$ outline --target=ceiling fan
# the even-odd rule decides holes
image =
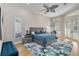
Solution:
[[[39,11],[45,11],[45,15],[47,12],[56,12],[55,9],[60,5],[54,5],[50,6],[45,4],[43,4],[43,7],[46,8]]]
[[[57,5],[52,5],[50,6],[46,4],[43,4],[44,9],[40,10],[41,11],[45,11],[45,14],[49,12],[56,12],[56,10],[54,10],[60,6],[56,4]],[[66,5],[66,3],[63,4]]]

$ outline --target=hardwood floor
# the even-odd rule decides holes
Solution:
[[[67,41],[68,40],[72,42],[73,46],[71,53],[71,56],[79,56],[79,43],[78,42],[67,39],[64,40]]]
[[[17,50],[18,49],[20,57],[21,56],[32,56],[32,53],[31,52],[26,49],[28,48],[24,48],[26,47],[21,43],[17,44],[16,45]]]
[[[21,43],[17,44],[16,45],[17,50],[18,49],[20,57],[21,56],[32,56],[32,55],[31,51],[28,51],[26,47],[25,49],[25,46]],[[73,45],[72,51],[71,52],[71,56],[79,56],[79,43],[72,41]]]
[[[72,49],[71,56],[79,56],[79,43],[73,41],[72,44],[73,42],[73,48]]]

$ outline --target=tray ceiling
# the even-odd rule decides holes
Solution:
[[[30,10],[41,15],[49,17],[54,17],[67,14],[68,13],[72,11],[77,9],[78,8],[78,4],[76,3],[65,3],[67,4],[61,3],[29,3],[31,4],[27,4],[29,10]],[[49,6],[56,5],[60,5],[54,10],[57,12],[48,12],[45,14],[46,11],[45,10],[43,11],[39,11],[45,9],[43,5],[46,4]]]
[[[43,16],[50,17],[55,17],[68,14],[69,13],[73,11],[78,9],[79,11],[79,3],[66,3],[64,6],[64,3],[29,3],[31,4],[23,3],[8,3],[10,4],[6,3],[2,3],[4,4],[0,4],[2,5],[14,7],[18,7],[23,8],[25,9],[33,12],[39,14]],[[45,15],[45,10],[43,11],[39,11],[43,9],[44,9],[44,4],[46,4],[51,7],[51,6],[56,5],[58,5],[57,9],[56,7],[55,10],[57,12],[47,12]]]

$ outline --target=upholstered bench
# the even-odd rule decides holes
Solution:
[[[2,56],[18,56],[18,52],[15,46],[14,46],[12,41],[7,41],[9,42],[3,42],[2,46],[1,55]]]

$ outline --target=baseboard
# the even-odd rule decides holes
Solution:
[[[21,41],[17,41],[19,42],[15,42],[14,44],[18,44],[23,42]]]
[[[66,37],[66,38],[76,42],[79,43],[79,41],[75,39],[68,37]]]

